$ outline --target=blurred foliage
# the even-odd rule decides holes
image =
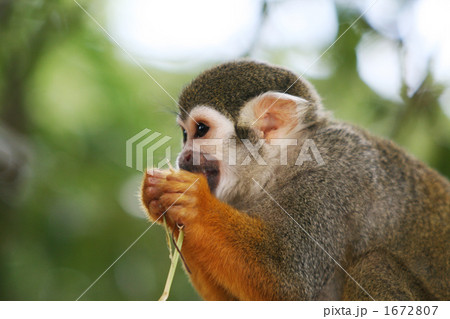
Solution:
[[[73,1],[0,0],[0,237],[0,300],[74,300],[127,249],[132,242],[150,226],[143,215],[139,216],[137,194],[142,175],[125,165],[125,141],[146,127],[174,138],[169,142],[174,153],[180,149],[180,133],[171,111],[176,110],[175,102],[158,87],[147,75],[121,52]],[[320,92],[327,108],[333,111],[336,117],[362,126],[377,134],[393,138],[412,153],[445,175],[450,176],[450,126],[437,101],[442,88],[429,76],[415,95],[409,98],[404,94],[402,103],[387,101],[378,96],[361,81],[356,70],[355,48],[364,32],[374,32],[362,19],[324,56],[334,67],[334,73],[327,79],[312,81]],[[82,300],[156,300],[161,294],[169,267],[168,253],[162,228],[154,226],[83,296]],[[175,99],[183,85],[201,70],[193,70],[189,73],[169,72],[147,67],[147,69]],[[198,296],[181,269],[176,273],[170,300],[198,300]],[[359,13],[340,10],[340,34],[354,21]],[[273,52],[273,62],[283,64],[283,52]],[[91,5],[101,6],[103,2],[98,1]],[[265,15],[270,7],[262,11]]]

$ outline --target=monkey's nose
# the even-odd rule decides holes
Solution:
[[[184,158],[185,162],[189,162],[191,160],[192,154],[191,153],[187,153]]]

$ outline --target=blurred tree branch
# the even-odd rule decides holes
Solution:
[[[3,150],[3,157],[9,154],[7,159],[0,160],[0,184],[11,190],[16,189],[15,184],[21,175],[20,171],[25,163],[23,149],[25,144],[17,142],[23,139],[19,135],[27,134],[31,126],[26,109],[26,97],[28,83],[42,55],[60,40],[71,30],[77,29],[80,22],[81,11],[75,6],[67,7],[64,1],[55,1],[50,4],[39,1],[22,1],[22,2],[6,0],[1,2],[0,36],[2,43],[0,50],[0,68],[3,80],[0,84],[0,98],[2,131],[0,129],[0,138],[9,142],[2,144]]]
[[[389,136],[394,139],[398,139],[402,132],[406,130],[408,125],[407,124],[423,116],[425,117],[428,124],[431,128],[440,105],[438,100],[445,88],[445,87],[434,82],[431,70],[431,64],[428,60],[427,67],[427,73],[422,82],[415,92],[412,94],[409,93],[411,88],[408,85],[406,79],[405,53],[400,56],[401,64],[401,74],[402,82],[400,94],[403,102],[396,114],[393,127]],[[403,43],[400,39],[398,45],[399,43],[400,52],[405,52]]]
[[[0,243],[8,243],[15,227],[11,227],[19,216],[13,214],[19,192],[23,183],[30,152],[28,144],[24,136],[30,132],[31,125],[26,108],[26,97],[29,81],[42,55],[53,45],[66,36],[68,31],[76,29],[80,22],[81,12],[77,6],[67,7],[67,2],[61,1],[24,1],[0,0],[0,37],[2,45],[0,47],[0,143],[0,224],[3,228],[0,232]],[[3,299],[7,295],[11,298],[7,291],[0,290],[0,295]],[[0,275],[4,275],[5,271],[0,264]],[[4,249],[3,244],[0,248],[3,255]],[[1,283],[5,281],[0,278]]]
[[[0,38],[4,39],[0,53],[0,65],[2,65],[4,81],[0,87],[1,109],[3,120],[9,127],[17,131],[25,133],[29,127],[29,122],[25,108],[25,99],[27,82],[46,48],[61,39],[63,35],[67,35],[67,31],[74,30],[80,22],[81,13],[78,7],[74,6],[68,8],[64,1],[55,1],[51,3],[40,1],[8,1],[1,2]],[[17,21],[21,23],[19,27]]]
[[[393,139],[397,139],[403,131],[407,129],[407,124],[415,119],[425,116],[427,121],[431,127],[435,119],[436,114],[439,107],[439,103],[438,99],[444,90],[444,87],[435,83],[429,70],[428,74],[419,87],[411,96],[408,96],[407,92],[408,88],[404,81],[402,86],[402,90],[401,94],[403,102],[397,113],[390,135]]]

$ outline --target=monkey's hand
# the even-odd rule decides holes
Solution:
[[[166,177],[170,172],[168,170],[148,169],[145,174],[142,186],[142,194],[141,198],[142,204],[149,216],[152,221],[156,221],[162,224],[162,215],[164,212],[163,208],[159,201],[160,198],[163,193],[157,186],[160,181],[165,181]]]
[[[143,185],[143,202],[148,211],[151,219],[161,221],[163,213],[168,225],[177,237],[178,229],[177,225],[185,225],[184,230],[185,235],[182,248],[182,252],[186,262],[190,269],[191,280],[206,300],[271,300],[276,299],[275,288],[277,281],[276,277],[266,267],[268,258],[266,253],[271,250],[274,244],[270,240],[269,234],[262,220],[248,215],[219,200],[211,193],[205,176],[182,170],[178,171],[166,171],[154,170],[146,174]]]
[[[161,215],[165,214],[167,222],[172,229],[176,230],[175,225],[186,225],[194,223],[201,211],[202,202],[213,196],[210,193],[206,178],[200,174],[196,174],[182,170],[178,171],[160,170],[154,169],[147,171],[144,180],[142,192],[142,200],[145,207],[148,211],[150,218],[154,221],[162,222]]]

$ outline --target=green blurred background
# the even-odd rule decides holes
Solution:
[[[352,24],[370,3],[363,1],[318,1],[333,12],[335,29],[324,43],[316,45],[315,51],[296,38],[295,31],[285,43],[270,42],[271,30],[283,33],[282,26],[274,26],[280,14],[295,14],[292,1],[246,1],[252,4],[242,9],[236,2],[212,1],[207,6],[196,0],[181,13],[189,23],[190,14],[203,14],[211,22],[223,6],[232,6],[229,12],[237,11],[220,29],[232,25],[248,38],[211,39],[198,32],[200,52],[184,55],[183,41],[168,34],[164,39],[181,54],[168,57],[162,52],[142,56],[117,40],[129,56],[72,0],[0,0],[0,300],[75,300],[109,267],[150,224],[139,208],[138,195],[141,173],[125,164],[125,142],[145,127],[171,137],[172,163],[180,149],[181,133],[175,122],[176,104],[167,94],[176,98],[183,86],[204,68],[224,61],[242,57],[257,58],[292,68],[309,79],[321,94],[325,105],[336,117],[366,128],[376,134],[393,139],[413,154],[446,176],[450,176],[450,95],[448,79],[434,72],[435,55],[424,57],[424,67],[413,88],[408,81],[408,60],[399,59],[396,96],[385,95],[364,80],[361,46],[370,38],[390,42],[402,58],[412,48],[393,23],[424,1],[391,1],[391,21],[378,22],[365,16],[351,27],[314,65],[325,68],[325,72],[309,72],[308,66]],[[169,266],[163,228],[156,226],[150,229],[80,300],[156,300],[162,292]],[[130,16],[119,12],[130,12],[132,4],[139,7],[139,1],[122,2],[111,10],[112,1],[84,1],[80,3],[107,31],[127,22]],[[180,30],[187,25],[172,16],[180,11],[175,0],[171,9],[161,8],[161,1],[149,1],[139,12],[158,15]],[[181,268],[176,273],[170,300],[199,300]],[[248,22],[252,16],[251,28],[240,27],[239,16]],[[388,72],[392,64],[375,65],[375,70]],[[321,28],[305,26],[298,36]],[[136,62],[140,64],[168,93],[164,92]],[[166,25],[162,25],[158,32],[164,33]],[[162,150],[156,158],[165,158]],[[307,1],[296,1],[305,7]],[[217,50],[228,52],[217,56]]]

